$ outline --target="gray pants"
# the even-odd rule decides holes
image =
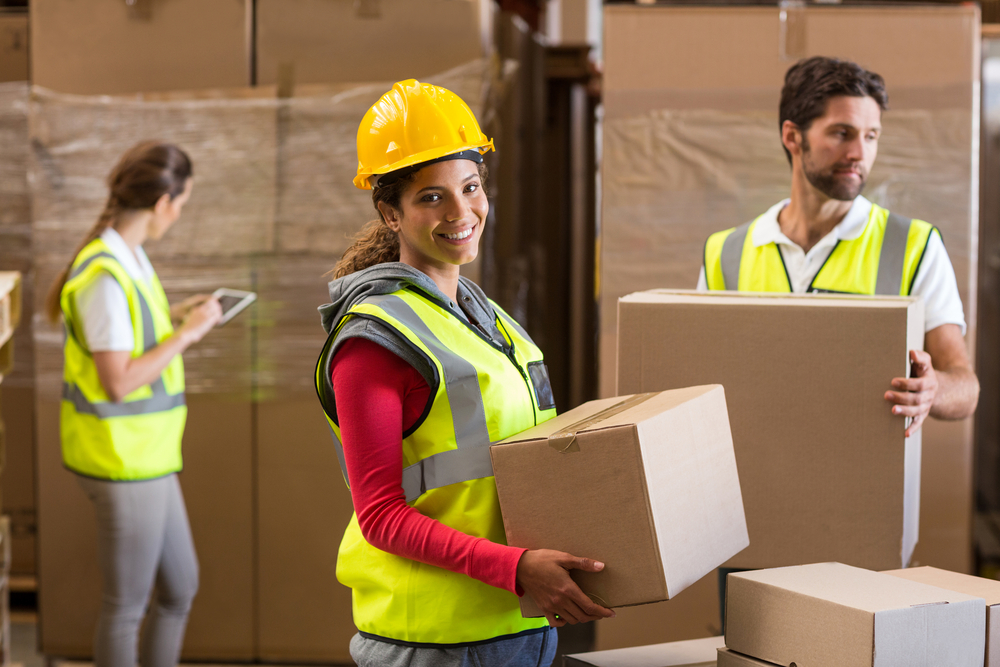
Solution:
[[[98,531],[98,558],[103,580],[102,605],[95,636],[94,657],[95,667],[135,667],[139,631],[155,583],[156,591],[143,637],[140,660],[142,667],[174,667],[178,662],[189,611],[198,587],[198,565],[180,485],[175,474],[153,480],[129,482],[113,482],[78,476],[79,483],[94,504]]]
[[[356,634],[350,642],[350,654],[359,667],[549,667],[555,657],[558,641],[556,628],[547,628],[544,632],[528,634],[466,647],[450,648],[419,648],[398,645]]]

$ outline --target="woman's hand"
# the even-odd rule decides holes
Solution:
[[[213,298],[210,294],[200,294],[189,297],[178,303],[171,305],[170,312],[172,321],[177,322],[182,322],[193,308]]]
[[[198,305],[191,307],[177,334],[185,341],[187,346],[200,340],[222,317],[222,309],[218,299],[210,297]]]
[[[589,572],[601,572],[605,564],[586,558],[580,558],[564,552],[544,550],[527,550],[520,558],[517,568],[517,582],[545,614],[551,626],[560,627],[567,623],[576,624],[615,616],[614,612],[591,601],[571,578],[568,571],[573,568]]]

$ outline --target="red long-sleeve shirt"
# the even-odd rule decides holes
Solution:
[[[351,338],[337,351],[332,364],[332,380],[337,400],[337,411],[353,503],[362,534],[369,543],[384,551],[467,575],[490,585],[520,594],[516,581],[517,564],[525,549],[506,546],[465,534],[422,514],[407,504],[402,486],[402,433],[414,424],[423,412],[430,395],[429,385],[413,367],[396,355],[375,343],[361,338]]]

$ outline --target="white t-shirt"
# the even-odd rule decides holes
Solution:
[[[842,221],[807,252],[782,234],[777,215],[791,201],[786,199],[772,207],[760,218],[753,230],[751,241],[756,248],[775,242],[779,247],[792,283],[793,292],[804,294],[839,240],[855,240],[864,232],[872,207],[872,202],[859,195]],[[922,298],[925,305],[925,331],[930,331],[944,324],[958,324],[965,335],[966,327],[963,308],[953,267],[939,234],[932,234],[914,280],[911,294]],[[705,269],[702,265],[697,286],[698,291],[708,291]]]
[[[90,352],[111,351],[132,351],[134,346],[134,335],[131,316],[125,292],[116,279],[106,272],[102,272],[92,282],[75,293],[76,312],[80,315],[83,334]],[[149,285],[154,271],[141,246],[136,247],[134,254],[116,230],[110,228],[101,233],[101,239],[108,245],[115,257],[132,279]]]

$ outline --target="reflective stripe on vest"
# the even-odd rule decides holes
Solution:
[[[421,292],[405,289],[389,295],[370,297],[353,307],[329,337],[317,365],[316,382],[342,466],[344,462],[330,372],[338,334],[349,317],[375,320],[396,332],[398,341],[426,359],[436,374],[429,383],[430,399],[422,421],[402,436],[403,488],[408,504],[422,514],[463,533],[502,544],[506,542],[488,446],[554,416],[555,410],[538,408],[538,390],[529,378],[528,364],[542,363],[541,352],[513,320],[493,304],[497,326],[505,340],[491,342],[450,308]],[[482,641],[546,626],[545,619],[523,619],[516,595],[453,572],[386,552],[366,542],[355,514],[345,532],[338,556],[337,578],[353,590],[355,624],[360,631],[398,641],[433,644],[453,644]]]
[[[134,340],[131,356],[135,359],[156,347],[159,342],[173,333],[167,300],[155,273],[147,283],[133,280],[101,239],[97,239],[82,250],[72,266],[60,299],[65,321],[65,362],[60,425],[64,464],[79,474],[110,480],[137,480],[153,478],[181,470],[181,439],[186,418],[183,365],[180,355],[175,356],[156,380],[133,391],[119,402],[111,401],[102,385],[76,314],[76,293],[90,284],[102,274],[108,274],[120,284],[128,304]]]
[[[908,219],[873,205],[867,226],[858,239],[838,241],[806,291],[890,295],[909,295],[920,259],[935,228],[922,221]],[[760,247],[754,246],[751,235],[759,219],[713,236],[706,242],[705,273],[709,289],[725,289],[747,291],[792,291],[791,283],[778,246],[774,242]]]

